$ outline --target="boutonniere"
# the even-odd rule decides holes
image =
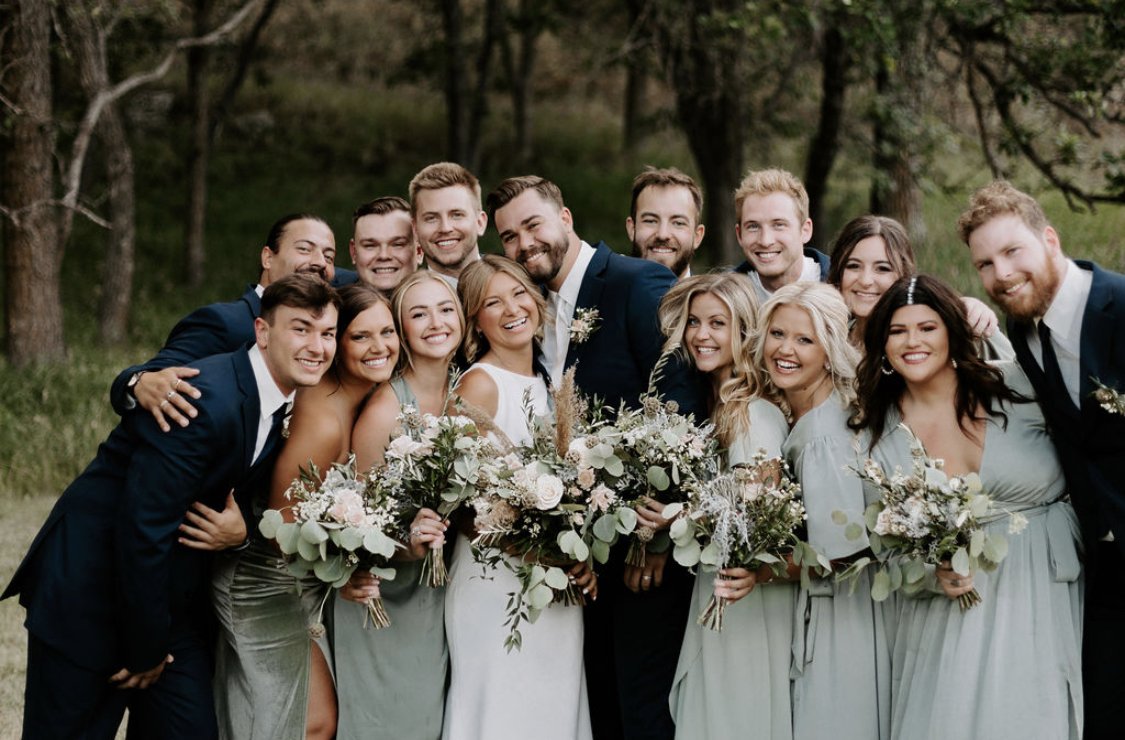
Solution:
[[[1095,378],[1090,378],[1098,388],[1090,394],[1098,404],[1110,414],[1125,415],[1125,395],[1104,384]]]
[[[597,308],[585,308],[576,310],[574,317],[570,326],[569,334],[570,344],[581,344],[587,341],[591,335],[598,327],[600,320],[599,314]]]
[[[283,439],[288,439],[290,435],[290,425],[293,413],[293,404],[291,401],[287,403],[286,410],[282,423],[281,435]]]

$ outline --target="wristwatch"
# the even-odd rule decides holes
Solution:
[[[131,376],[127,381],[126,388],[125,405],[127,409],[132,409],[136,407],[137,403],[135,392],[135,388],[141,377],[146,371],[138,371]]]

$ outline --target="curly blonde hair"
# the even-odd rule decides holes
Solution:
[[[674,352],[689,358],[685,337],[692,301],[699,295],[711,294],[724,304],[731,316],[731,349],[733,361],[730,378],[714,389],[711,401],[711,417],[720,441],[725,447],[750,428],[749,405],[762,394],[761,372],[751,358],[756,335],[758,304],[752,281],[741,273],[723,272],[693,276],[680,281],[668,291],[661,303],[658,314],[661,328],[666,338],[663,352]]]
[[[856,369],[860,359],[859,351],[849,342],[849,311],[839,291],[830,285],[810,282],[799,282],[779,288],[762,307],[758,315],[757,336],[753,352],[754,364],[761,373],[764,397],[773,402],[791,419],[792,409],[781,390],[774,383],[766,367],[765,344],[770,324],[776,311],[783,306],[793,306],[804,310],[810,317],[815,337],[826,352],[833,387],[847,406],[855,401]]]

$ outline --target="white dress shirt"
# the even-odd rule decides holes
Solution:
[[[1080,370],[1080,346],[1083,317],[1092,282],[1092,272],[1080,269],[1072,260],[1067,260],[1065,274],[1057,293],[1041,321],[1045,322],[1051,333],[1051,341],[1057,357],[1060,371],[1069,396],[1076,407],[1081,407],[1080,396],[1081,383]],[[1038,321],[1027,333],[1027,343],[1032,354],[1042,367],[1042,349],[1038,333]]]
[[[801,275],[797,282],[821,282],[821,272],[819,264],[813,259],[809,257],[802,257],[803,261]],[[761,281],[760,276],[756,270],[752,270],[748,273],[751,278],[756,295],[760,303],[763,303],[771,297],[773,292],[765,288]]]
[[[273,414],[284,405],[288,404],[290,408],[296,392],[285,395],[277,385],[267,367],[259,347],[256,344],[249,349],[249,357],[259,395],[260,407],[260,414],[252,462],[256,462],[264,447],[273,422]]]
[[[553,320],[546,323],[544,327],[544,338],[541,350],[543,364],[550,374],[553,384],[557,386],[562,376],[569,347],[570,329],[574,316],[578,296],[584,276],[595,253],[595,249],[583,240],[574,264],[557,292],[548,290],[548,306],[553,315]]]

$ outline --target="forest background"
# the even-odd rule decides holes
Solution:
[[[732,192],[746,169],[780,165],[803,177],[811,195],[815,246],[825,249],[846,220],[866,212],[890,214],[909,226],[923,271],[939,274],[965,293],[984,297],[953,226],[971,190],[1001,175],[1041,198],[1070,255],[1122,271],[1125,260],[1125,0],[589,0],[0,0],[0,204],[4,349],[0,364],[0,582],[6,583],[57,494],[79,473],[116,421],[108,403],[108,384],[121,368],[152,356],[178,317],[205,303],[236,298],[254,278],[268,224],[287,212],[321,213],[335,231],[340,265],[346,265],[353,207],[380,194],[404,195],[411,175],[429,162],[452,158],[476,171],[486,191],[507,175],[537,173],[560,183],[580,236],[629,252],[624,228],[633,176],[646,164],[681,167],[705,186],[707,234],[694,266],[697,271],[742,260],[734,238]],[[0,605],[0,737],[18,736],[24,668],[23,610],[10,600]],[[486,251],[499,251],[492,229],[483,240]]]

